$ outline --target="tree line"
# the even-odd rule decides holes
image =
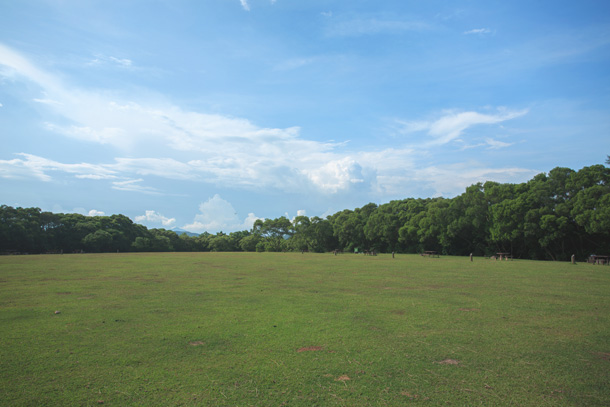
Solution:
[[[16,208],[0,205],[0,253],[138,252],[189,251],[308,251],[315,252],[369,250],[380,252],[415,253],[431,250],[450,255],[490,255],[499,252],[507,252],[518,258],[557,260],[568,260],[573,253],[581,259],[593,253],[610,254],[610,169],[602,165],[593,165],[577,171],[559,167],[519,184],[498,183],[490,181],[469,186],[464,193],[454,198],[410,198],[379,205],[370,203],[354,210],[343,210],[325,218],[298,216],[292,220],[285,217],[255,221],[252,230],[191,236],[164,229],[148,229],[123,215],[97,216],[44,212],[37,208]]]

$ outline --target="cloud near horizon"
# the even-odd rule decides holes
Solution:
[[[200,233],[204,232],[215,233],[222,231],[251,230],[256,219],[262,219],[251,213],[242,221],[240,221],[236,212],[231,203],[223,199],[217,193],[207,201],[200,204],[199,208],[199,212],[195,217],[192,223],[182,226],[182,229],[196,233]]]
[[[134,219],[135,222],[140,223],[147,225],[151,225],[160,224],[165,228],[172,228],[176,222],[176,218],[170,218],[166,217],[159,213],[153,210],[146,210],[144,215],[136,216]]]

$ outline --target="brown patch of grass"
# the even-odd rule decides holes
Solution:
[[[434,362],[443,365],[457,365],[461,363],[457,360],[453,359],[446,359],[438,362]]]
[[[204,345],[204,342],[200,341],[193,341],[188,343],[190,344],[188,345],[193,346],[199,346]]]
[[[407,397],[411,399],[415,399],[419,398],[419,395],[408,393],[410,392],[405,391],[401,391],[400,394]]]
[[[480,309],[476,308],[459,308],[459,311],[465,312],[469,312],[480,311]]]
[[[600,352],[596,353],[596,355],[601,359],[608,361],[610,361],[610,353]]]
[[[339,377],[335,379],[335,381],[339,381],[343,382],[351,380],[347,375],[343,375],[339,376]]]

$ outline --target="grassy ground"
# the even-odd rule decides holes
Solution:
[[[407,255],[367,257],[361,255],[238,253],[140,254],[13,256],[0,257],[0,404],[9,406],[84,406],[91,405],[128,406],[221,405],[242,406],[375,406],[417,404],[553,406],[610,405],[610,267],[549,262],[507,261],[445,257],[433,259]]]

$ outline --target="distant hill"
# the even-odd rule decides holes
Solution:
[[[190,232],[180,229],[173,229],[174,232],[179,235],[185,234],[190,237],[196,237],[200,235],[198,233],[194,233]]]

